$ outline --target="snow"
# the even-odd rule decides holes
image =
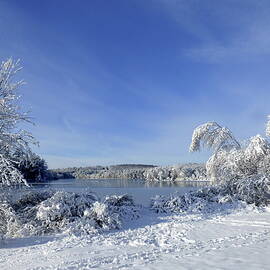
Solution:
[[[69,269],[186,269],[269,269],[270,260],[269,256],[270,238],[270,208],[257,208],[252,205],[209,215],[197,213],[167,214],[156,213],[144,206],[141,211],[141,218],[124,223],[122,229],[98,233],[94,230],[92,234],[84,235],[76,235],[67,233],[50,236],[8,239],[1,242],[0,257],[0,270],[11,269]]]

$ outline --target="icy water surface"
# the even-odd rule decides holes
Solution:
[[[44,184],[38,184],[40,183],[33,184],[34,187],[39,189],[48,188],[67,191],[76,192],[93,191],[101,197],[114,194],[128,194],[132,195],[136,203],[139,203],[144,205],[148,205],[151,197],[158,195],[165,195],[177,192],[181,194],[189,191],[198,189],[198,188],[203,186],[208,185],[208,182],[201,182],[197,181],[189,182],[180,181],[176,182],[154,182],[148,183],[143,180],[117,179],[60,179]]]

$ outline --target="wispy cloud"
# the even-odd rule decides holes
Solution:
[[[129,4],[122,6],[122,1],[117,1],[104,12],[104,3],[100,1],[86,2],[88,9],[70,1],[63,10],[60,2],[52,11],[50,4],[55,1],[47,1],[42,7],[34,1],[23,5],[15,1],[0,1],[0,21],[1,37],[0,47],[3,57],[13,56],[22,58],[25,68],[22,72],[23,78],[29,83],[23,90],[23,103],[30,107],[38,125],[32,129],[41,146],[36,150],[48,160],[50,167],[81,165],[121,163],[147,163],[164,164],[191,161],[200,161],[206,158],[208,153],[200,155],[188,154],[188,147],[193,129],[198,125],[209,120],[228,126],[241,139],[255,134],[258,130],[262,131],[268,107],[269,94],[268,57],[270,52],[269,13],[270,1],[238,0],[217,1],[213,0],[159,0],[157,1],[135,1],[142,4],[135,9]],[[92,12],[90,17],[82,9]],[[256,62],[264,58],[264,63]]]
[[[241,36],[231,40],[230,44],[219,44],[211,43],[203,45],[197,48],[193,48],[186,50],[186,55],[193,58],[195,60],[201,60],[216,63],[218,62],[231,61],[239,60],[243,62],[258,61],[262,59],[266,56],[270,56],[270,29],[263,29],[259,27],[251,30],[248,36]]]
[[[244,61],[256,61],[262,57],[270,54],[270,30],[269,26],[270,22],[269,14],[270,10],[270,2],[265,0],[261,1],[233,1],[229,0],[225,1],[171,0],[160,0],[158,1],[167,13],[178,25],[183,32],[191,35],[194,39],[196,45],[192,44],[189,48],[183,49],[182,54],[192,58],[193,60],[220,63],[237,60]]]

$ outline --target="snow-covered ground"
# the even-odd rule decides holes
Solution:
[[[14,239],[8,239],[1,242],[0,257],[0,269],[93,269],[229,269],[270,269],[270,209],[259,210],[249,207],[234,210],[230,213],[222,213],[209,215],[195,214],[156,214],[146,208],[142,209],[141,218],[124,225],[123,229],[106,232],[79,236],[64,234],[52,236]]]

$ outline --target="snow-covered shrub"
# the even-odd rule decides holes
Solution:
[[[258,175],[254,175],[250,177],[239,179],[232,179],[223,184],[219,189],[221,194],[227,194],[231,196],[236,199],[243,201],[249,204],[254,204],[257,206],[264,205],[268,205],[270,202],[270,178],[264,175]]]
[[[159,195],[151,199],[151,209],[157,212],[166,212],[164,213],[171,212],[177,213],[192,212],[209,212],[212,208],[216,208],[219,203],[219,199],[221,198],[217,189],[213,187],[207,187],[195,192],[189,192],[183,195],[178,195],[177,193],[166,196]]]
[[[135,205],[133,200],[131,196],[126,194],[124,195],[113,195],[105,197],[104,204],[108,205],[109,210],[118,214],[121,220],[126,219],[130,220],[137,219],[139,216],[139,210],[137,206]]]
[[[95,223],[95,227],[99,227],[107,229],[117,229],[121,227],[121,220],[128,220],[137,219],[139,216],[138,208],[135,205],[132,198],[127,195],[112,195],[105,198],[103,202],[96,201],[90,211],[87,212],[87,217],[90,217]]]
[[[5,192],[5,194],[1,193],[2,197],[0,201],[0,208],[5,214],[0,223],[0,230],[2,230],[6,236],[10,237],[15,236],[30,235],[29,231],[37,231],[38,227],[33,221],[36,216],[36,208],[38,204],[52,196],[54,192],[50,191],[45,191],[41,192],[35,191],[29,192],[25,192],[18,190],[15,191],[10,190]]]
[[[89,208],[91,208],[93,204],[97,199],[94,195],[90,194],[84,194],[84,195],[73,193],[66,192],[62,191],[58,191],[50,197],[38,204],[35,208],[35,219],[33,220],[35,224],[39,225],[38,228],[43,230],[36,232],[39,234],[48,233],[65,229],[68,224],[76,221],[84,216],[84,212]]]
[[[16,214],[14,210],[9,203],[3,200],[1,200],[0,205],[0,239],[4,237],[6,235],[15,235],[20,227]]]
[[[119,215],[115,212],[111,212],[107,204],[96,201],[93,205],[91,209],[85,211],[85,217],[90,219],[92,223],[92,224],[95,228],[99,227],[105,229],[115,229],[120,227],[121,223],[119,219]]]
[[[9,237],[18,237],[28,235],[41,235],[51,233],[64,231],[77,232],[90,232],[94,230],[107,229],[116,229],[121,227],[122,222],[126,219],[131,219],[138,218],[139,214],[139,209],[134,203],[131,197],[126,195],[116,196],[116,195],[107,197],[102,201],[98,199],[96,195],[92,193],[87,193],[79,194],[70,192],[58,191],[31,191],[26,193],[20,194],[16,197],[12,196],[0,201],[0,213],[2,214],[0,220],[0,232]]]
[[[249,204],[254,204],[257,206],[264,206],[270,204],[270,179],[264,176],[258,175],[256,178],[236,179],[228,181],[220,185],[202,188],[196,191],[192,191],[183,195],[173,194],[166,196],[157,196],[151,199],[151,208],[157,212],[174,212],[178,213],[189,212],[211,212],[219,210],[225,207],[229,204],[236,203],[240,201]]]

